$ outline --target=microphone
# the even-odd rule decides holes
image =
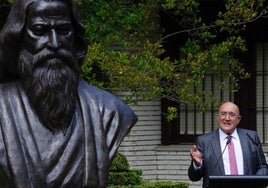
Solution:
[[[263,171],[261,157],[260,159],[259,146],[258,148],[259,143],[258,145],[253,138],[248,134],[250,133],[246,133],[249,138],[252,142],[256,148],[257,152],[257,156],[262,169],[262,172],[264,176],[265,174]]]
[[[220,156],[217,161],[215,166],[218,166],[218,164],[220,160],[221,158],[222,160],[222,157],[227,147],[227,146],[231,141],[231,136],[228,136],[227,139],[225,146]]]

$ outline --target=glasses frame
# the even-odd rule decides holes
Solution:
[[[230,112],[222,111],[217,114],[221,117],[227,118],[225,117],[229,116],[229,118],[233,119],[237,117],[242,117],[240,115],[233,112]]]

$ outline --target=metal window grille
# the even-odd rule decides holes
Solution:
[[[268,123],[268,72],[268,43],[257,43],[256,46],[256,128],[260,138],[263,143],[268,143],[268,127],[267,129]]]

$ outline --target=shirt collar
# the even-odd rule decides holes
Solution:
[[[225,140],[228,135],[225,133],[219,128],[219,132],[220,140],[223,141]],[[238,135],[237,130],[236,128],[231,135],[233,137],[231,138],[238,139]]]

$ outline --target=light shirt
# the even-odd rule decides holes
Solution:
[[[232,139],[232,141],[234,145],[236,158],[237,165],[238,171],[238,175],[244,175],[243,156],[241,145],[239,137],[237,133],[237,129],[236,128],[232,134],[231,133]],[[229,175],[231,174],[230,170],[229,155],[228,150],[228,146],[226,146],[227,138],[228,135],[225,133],[220,129],[219,130],[219,134],[221,146],[222,156],[224,167],[225,175]]]

